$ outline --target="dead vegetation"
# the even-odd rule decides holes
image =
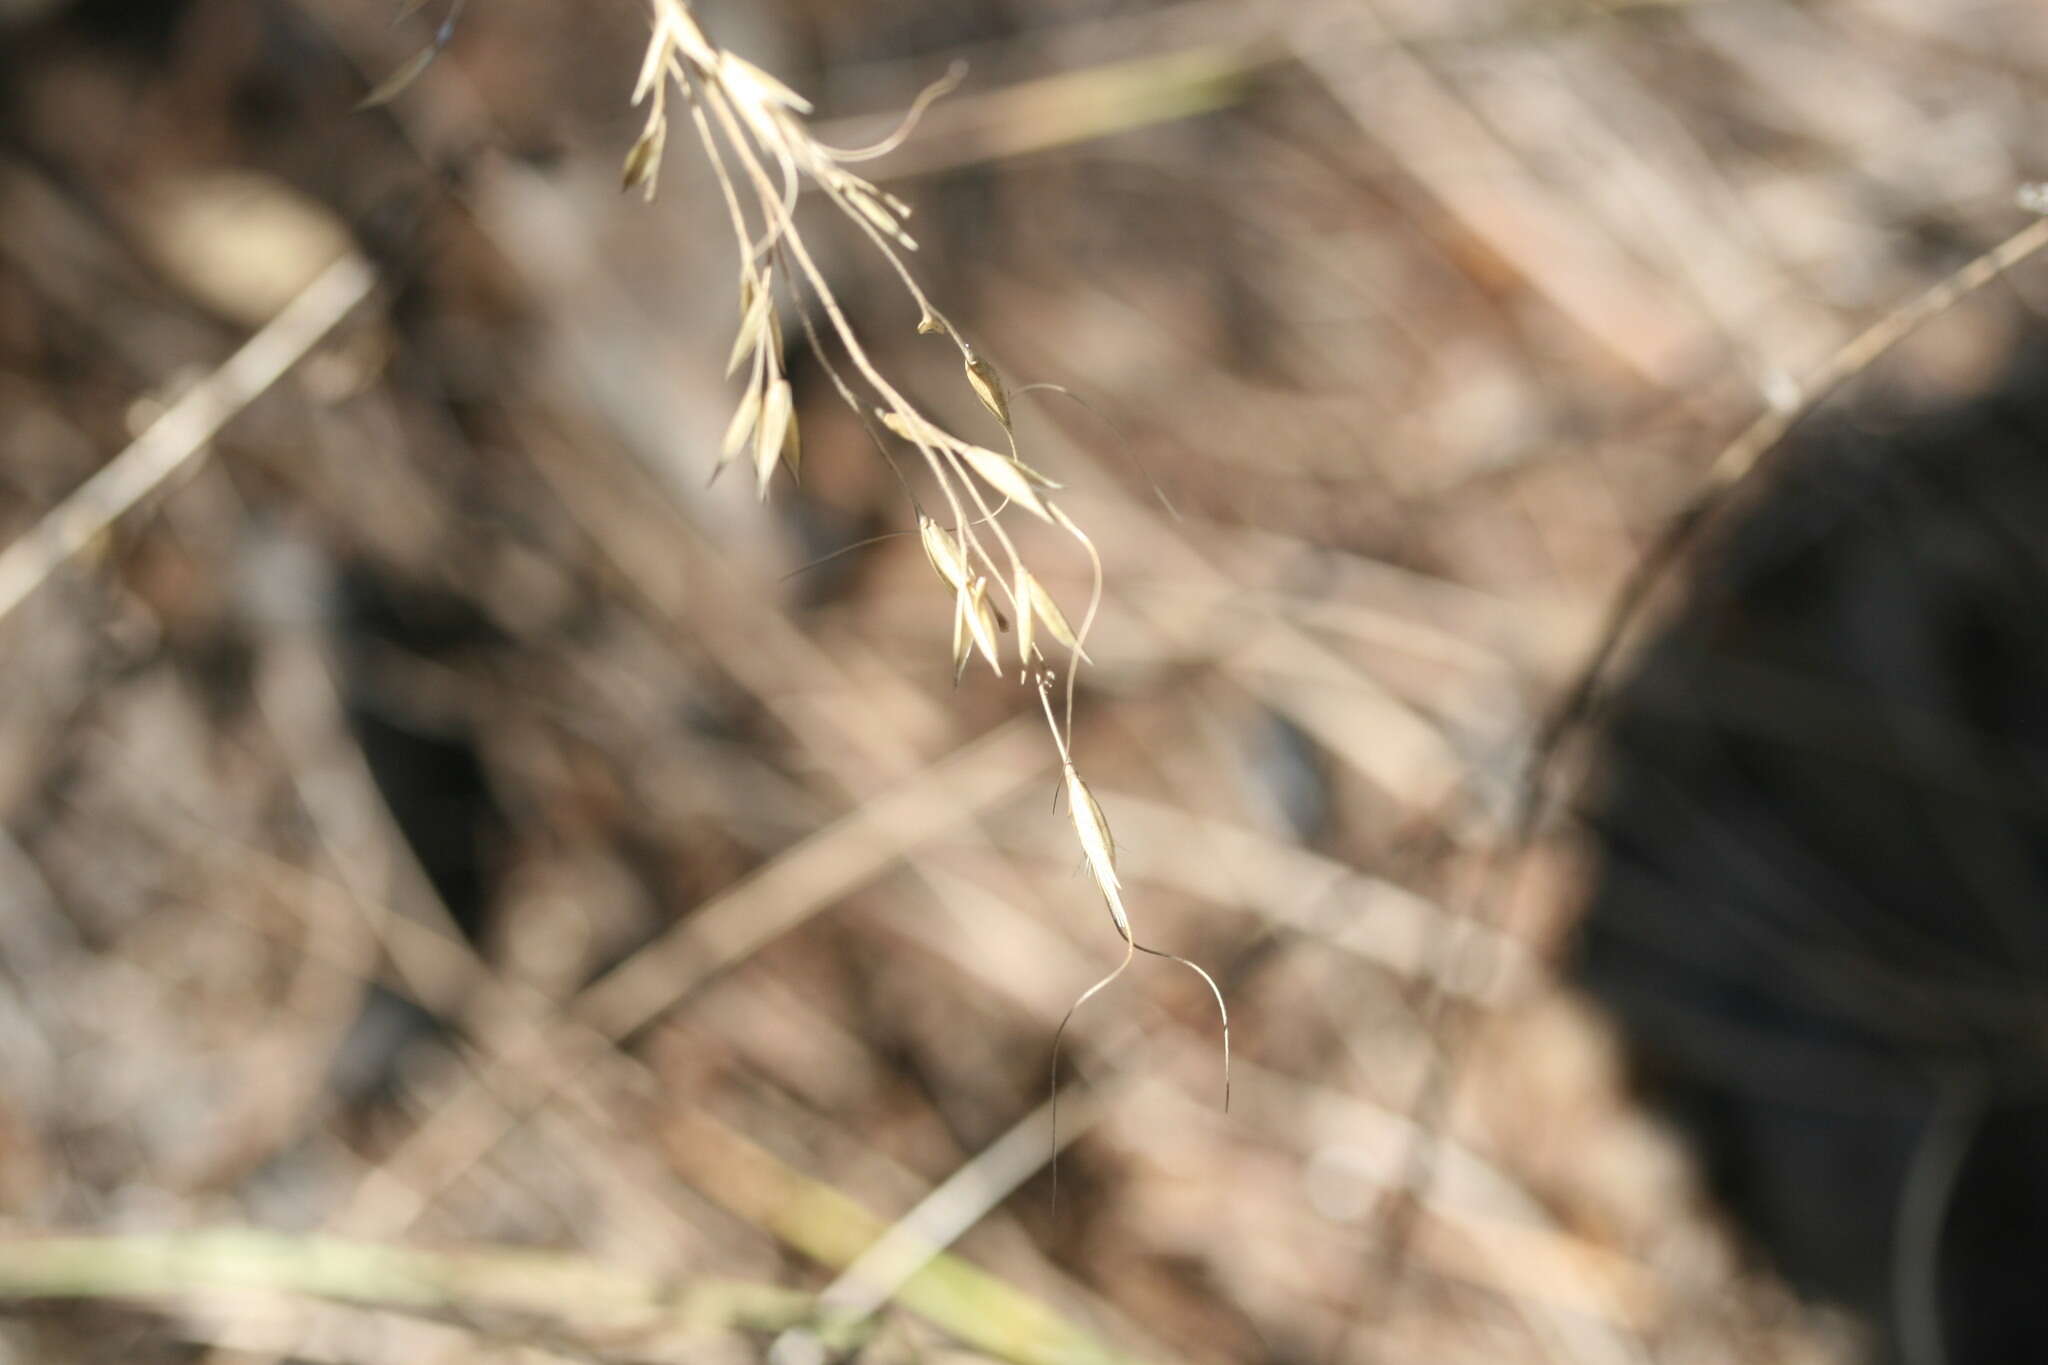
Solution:
[[[816,103],[819,138],[851,147],[883,135],[959,59],[969,72],[835,214],[800,200],[805,286],[736,289],[729,201],[704,159],[628,107],[648,16],[638,4],[472,5],[440,56],[394,99],[355,110],[446,12],[338,0],[0,7],[0,1360],[798,1359],[866,1340],[869,1358],[1666,1362],[1838,1358],[1843,1334],[1746,1267],[1700,1207],[1681,1158],[1620,1095],[1600,1031],[1547,981],[1575,884],[1572,832],[1561,821],[1511,865],[1515,805],[1541,722],[1645,546],[1766,410],[1790,410],[1864,328],[2023,225],[2013,193],[2042,172],[2048,23],[2036,5],[1764,0],[1667,4],[698,5],[710,33]],[[1057,1216],[1046,1102],[1053,1030],[1121,953],[1056,795],[1082,754],[1144,940],[1214,971],[1237,1026],[1236,1104],[1215,1101],[1215,1003],[1199,980],[1143,960],[1068,1031]],[[1994,372],[2039,283],[2025,268],[1913,336],[1889,382],[1963,392]],[[792,310],[826,281],[897,405],[848,409]],[[962,643],[1013,675],[1026,621],[1064,685],[1067,609],[1087,644],[1070,724],[1040,694],[968,671]],[[1002,482],[1012,426],[1067,524]],[[985,554],[954,536],[994,509],[979,487],[1024,504]],[[872,254],[908,226],[930,306]],[[733,451],[770,487],[705,479]],[[924,448],[899,484],[874,439]]]

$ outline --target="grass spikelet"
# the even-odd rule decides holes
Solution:
[[[958,686],[973,651],[973,642],[968,628],[969,608],[969,588],[963,584],[956,593],[953,618],[952,658],[954,685]]]
[[[878,410],[876,415],[886,429],[905,440],[922,447],[946,444],[943,434],[919,418],[900,410]]]
[[[801,114],[812,113],[812,104],[762,68],[728,51],[720,53],[719,73],[725,82],[744,93],[756,95],[768,104]]]
[[[728,378],[737,371],[742,360],[760,349],[767,335],[769,311],[772,305],[772,279],[765,273],[758,282],[752,274],[743,277],[742,292],[745,297],[742,319],[727,361],[725,374]]]
[[[1063,768],[1071,818],[1091,874],[1105,899],[1118,932],[1126,938],[1131,937],[1131,928],[1121,895],[1121,884],[1116,871],[1113,837],[1103,812],[1073,764],[1068,760]]]
[[[1018,610],[1024,617],[1034,616],[1043,623],[1053,638],[1084,662],[1092,662],[1057,602],[1037,579],[1026,570],[1019,574],[1019,591]]]
[[[756,435],[755,455],[758,495],[765,497],[769,482],[782,456],[793,420],[793,397],[788,381],[778,376],[768,384],[762,402],[762,411]]]
[[[1052,516],[1032,480],[1018,461],[989,449],[957,441],[952,448],[981,479],[1002,496],[1050,523]]]
[[[996,419],[1007,433],[1011,431],[1012,424],[1006,389],[998,371],[971,348],[963,346],[963,365],[968,383],[984,406]]]
[[[1021,562],[1016,566],[1013,593],[1019,616],[1018,652],[1021,666],[1027,671],[1031,666],[1034,647],[1034,623],[1036,614],[1033,608],[1033,593],[1035,578]]]
[[[916,242],[902,228],[895,214],[887,208],[863,185],[849,184],[845,191],[846,196],[858,212],[885,235],[890,237],[907,250],[916,250]]]
[[[957,592],[967,588],[969,578],[968,565],[957,539],[927,515],[920,513],[918,518],[921,542],[930,563],[942,581]]]
[[[997,636],[998,632],[997,617],[988,598],[988,581],[986,577],[977,577],[966,594],[967,622],[975,646],[986,659],[995,673],[1002,674]]]
[[[798,418],[793,403],[781,444],[780,453],[781,463],[788,469],[793,480],[801,482],[801,445]]]
[[[649,122],[624,159],[621,181],[622,192],[643,186],[646,199],[651,202],[656,192],[660,160],[665,146],[667,127],[667,119],[657,113]]]
[[[667,20],[658,13],[655,17],[653,32],[646,49],[630,100],[631,106],[637,108],[647,100],[651,94],[659,96],[664,87],[661,81],[662,70],[673,50],[673,39]]]
[[[721,462],[735,458],[746,445],[761,415],[763,394],[761,384],[750,382],[729,424],[721,446]]]

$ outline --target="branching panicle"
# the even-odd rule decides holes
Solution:
[[[820,353],[843,399],[920,457],[946,510],[940,517],[917,505],[918,534],[935,574],[952,600],[953,664],[956,680],[976,653],[1003,676],[1002,634],[1015,618],[1017,681],[1037,690],[1058,756],[1078,841],[1126,951],[1123,965],[1076,1000],[1075,1008],[1114,979],[1137,951],[1185,963],[1207,981],[1223,1014],[1226,1106],[1228,1091],[1228,1017],[1213,979],[1186,960],[1148,947],[1136,940],[1114,865],[1115,844],[1103,812],[1076,768],[1072,753],[1074,684],[1102,599],[1102,560],[1092,541],[1052,496],[1061,486],[1022,460],[1013,426],[1008,388],[1000,374],[929,300],[904,261],[917,244],[905,228],[912,206],[848,168],[899,146],[931,102],[960,83],[958,65],[921,94],[895,133],[868,148],[837,149],[817,141],[806,125],[811,104],[761,68],[713,44],[682,0],[652,0],[653,28],[632,101],[649,109],[645,127],[624,160],[623,183],[653,196],[668,135],[670,93],[680,93],[723,198],[739,252],[738,325],[727,374],[745,374],[745,386],[720,448],[719,467],[748,455],[762,496],[780,466],[795,472],[799,449],[790,383],[783,369],[780,304],[793,308],[814,348],[828,334],[851,367],[845,375]],[[804,189],[823,195],[881,254],[919,309],[918,333],[945,335],[959,351],[965,383],[1004,432],[1003,451],[968,441],[920,413],[874,364],[795,225],[794,204]],[[1004,520],[1013,508],[1059,529],[1082,548],[1091,569],[1090,598],[1077,629],[1023,558]],[[1063,678],[1042,644],[1047,637],[1065,654]],[[1056,713],[1050,695],[1056,681],[1064,688],[1063,710]],[[884,458],[898,465],[883,436],[870,427]]]

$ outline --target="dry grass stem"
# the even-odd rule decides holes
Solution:
[[[37,527],[0,551],[0,623],[4,621],[49,576],[108,529],[117,520],[193,464],[218,431],[300,361],[369,294],[376,278],[369,264],[353,254],[334,261],[281,312],[210,375],[182,394],[130,445],[39,521]]]
[[[1074,685],[1101,601],[1101,558],[1081,528],[1047,496],[1061,486],[1020,458],[1005,380],[924,294],[902,257],[917,247],[904,225],[912,207],[847,168],[897,146],[929,106],[963,77],[958,67],[920,94],[897,131],[870,147],[841,151],[814,138],[805,120],[811,104],[760,68],[712,43],[681,0],[653,0],[653,28],[633,99],[649,108],[646,127],[625,160],[625,183],[652,187],[667,124],[669,84],[683,92],[731,221],[740,257],[740,325],[728,358],[727,375],[746,370],[747,380],[721,449],[721,466],[753,441],[757,491],[764,497],[776,468],[797,465],[792,390],[782,370],[776,263],[801,286],[788,296],[811,336],[810,303],[823,313],[832,339],[879,401],[873,415],[887,431],[916,450],[951,517],[950,526],[915,508],[920,539],[931,566],[952,593],[952,665],[956,680],[976,652],[999,678],[1005,674],[999,636],[1017,619],[1018,681],[1037,690],[1059,756],[1079,843],[1127,950],[1164,957],[1194,969],[1214,994],[1223,1020],[1224,1096],[1228,1101],[1228,1013],[1214,978],[1186,959],[1135,942],[1114,867],[1114,843],[1107,820],[1082,780],[1072,754]],[[1008,454],[963,438],[921,414],[875,366],[797,229],[793,208],[805,187],[822,194],[885,260],[919,309],[918,332],[945,334],[958,348],[966,384],[1003,431]],[[1065,531],[1087,554],[1092,572],[1089,606],[1078,631],[1027,565],[1003,518],[1012,507]],[[1065,715],[1056,717],[1048,697],[1054,670],[1041,666],[1035,627],[1039,625],[1065,649]]]

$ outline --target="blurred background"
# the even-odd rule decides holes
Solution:
[[[870,0],[698,4],[712,37],[812,96],[826,142],[869,142],[956,60],[967,78],[873,174],[913,206],[920,280],[1009,383],[1064,386],[1014,398],[1019,440],[1103,550],[1108,592],[1076,706],[1076,751],[1115,830],[1139,934],[1214,971],[1232,1008],[1235,1097],[1221,1113],[1214,1002],[1192,974],[1147,958],[1077,1014],[1060,1067],[1058,1205],[1049,1178],[1054,1027],[1122,948],[1080,863],[1033,694],[950,666],[950,608],[916,544],[906,497],[791,326],[804,475],[757,503],[744,475],[706,484],[733,404],[734,248],[717,188],[679,122],[652,205],[618,191],[649,14],[636,0],[405,5],[396,0],[5,0],[0,5],[0,545],[52,534],[46,515],[263,328],[277,379],[135,507],[35,573],[0,625],[0,1234],[263,1230],[143,1264],[102,1242],[64,1273],[0,1262],[0,1361],[811,1360],[832,1344],[816,1308],[868,1309],[910,1266],[847,1268],[890,1225],[949,1253],[869,1325],[864,1358],[1585,1363],[1851,1360],[1860,1329],[1796,1298],[1728,1232],[1681,1146],[1633,1103],[1610,1031],[1554,970],[1585,896],[1587,851],[1565,813],[1516,846],[1520,784],[1540,727],[1592,650],[1617,588],[1728,443],[1864,328],[2030,221],[2014,193],[2048,171],[2048,11],[2030,0]],[[972,439],[1001,444],[946,345],[844,222],[802,220],[860,335],[913,400]],[[1870,381],[1906,405],[1964,398],[2000,377],[2048,282],[2026,265],[1913,335]],[[1077,617],[1089,566],[1049,540],[1035,564]],[[386,104],[356,105],[452,21],[436,59]],[[341,1267],[342,1243],[430,1249],[440,1260]],[[713,1283],[731,1292],[688,1316],[676,1296]],[[323,1296],[213,1292],[273,1279]]]

